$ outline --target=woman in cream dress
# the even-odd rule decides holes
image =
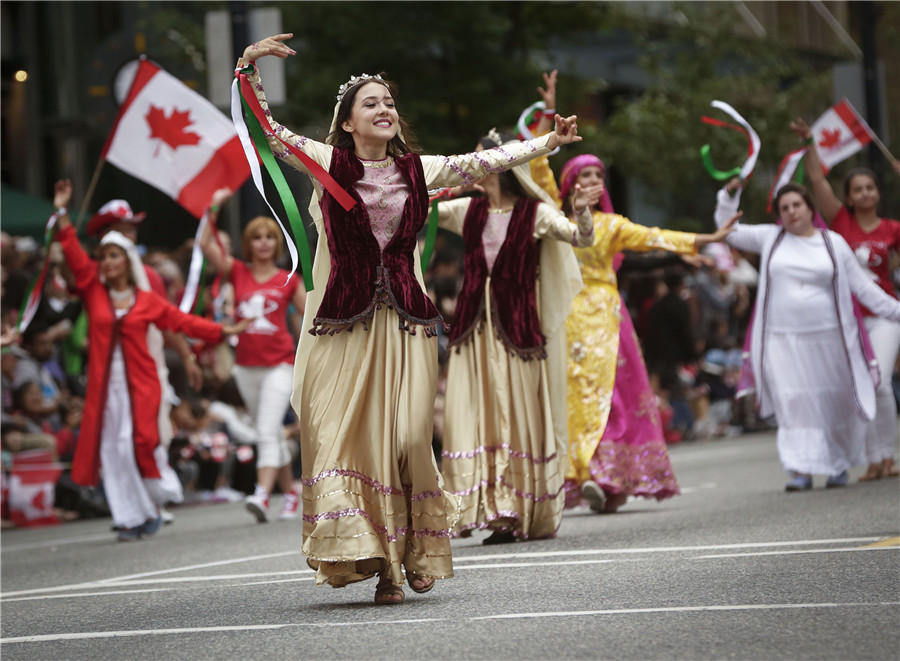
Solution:
[[[438,203],[440,226],[463,236],[466,248],[465,277],[450,338],[451,349],[446,396],[446,419],[441,468],[449,491],[460,498],[461,514],[454,533],[465,535],[484,527],[494,532],[483,543],[492,544],[554,536],[561,521],[564,499],[562,488],[566,443],[557,448],[555,428],[565,428],[565,408],[561,405],[554,410],[547,373],[554,372],[557,385],[565,382],[563,321],[582,283],[571,245],[588,246],[594,240],[589,206],[599,198],[600,189],[579,191],[579,226],[573,225],[531,178],[527,165],[486,177],[476,184],[486,195]],[[477,145],[481,149],[507,145],[494,130]]]
[[[418,155],[410,148],[411,134],[396,110],[391,86],[379,76],[356,76],[340,87],[331,131],[325,144],[292,133],[271,118],[254,61],[267,54],[284,58],[296,53],[283,43],[291,34],[267,38],[247,48],[238,64],[269,121],[266,136],[274,154],[299,170],[309,172],[292,149],[316,161],[350,196],[355,205],[347,211],[316,179],[310,209],[320,230],[313,275],[317,288],[309,293],[302,336],[296,356],[292,402],[301,422],[303,481],[303,551],[319,583],[340,587],[379,575],[375,603],[402,603],[404,574],[414,592],[427,592],[437,579],[453,576],[449,535],[458,515],[458,499],[446,493],[431,450],[433,411],[438,371],[436,329],[441,317],[424,293],[415,234],[423,227],[428,207],[427,188],[463,184],[519,164],[578,138],[574,118],[558,118],[555,133],[514,147],[452,157]]]

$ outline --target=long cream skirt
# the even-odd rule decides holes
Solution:
[[[445,431],[442,456],[442,470],[448,490],[460,498],[460,519],[454,529],[455,536],[477,528],[510,531],[522,539],[552,537],[560,525],[564,502],[563,479],[556,450],[544,360],[524,360],[508,352],[498,338],[488,313],[482,327],[451,353],[447,382]]]
[[[340,587],[388,571],[394,584],[403,585],[403,568],[425,577],[444,578],[453,576],[449,534],[458,514],[457,499],[445,493],[432,451],[433,413],[437,376],[437,341],[418,329],[416,336],[399,329],[399,316],[387,307],[377,310],[366,331],[358,323],[352,331],[316,337],[307,365],[299,415],[302,424],[303,508],[303,551],[310,566],[317,571],[317,583]]]

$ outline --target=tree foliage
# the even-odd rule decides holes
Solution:
[[[766,194],[782,157],[797,146],[796,136],[789,130],[790,118],[802,116],[813,119],[831,104],[829,64],[766,38],[740,38],[734,29],[737,16],[731,3],[684,3],[677,6],[686,20],[680,23],[648,23],[634,31],[643,54],[641,64],[653,82],[638,98],[620,98],[608,122],[589,141],[624,175],[641,180],[655,196],[654,202],[667,206],[676,225],[695,230],[711,225],[710,214],[716,186],[702,165],[698,148],[709,143],[715,164],[724,171],[743,162],[746,155],[746,141],[740,134],[701,123],[703,114],[731,122],[730,118],[709,105],[715,99],[731,104],[759,133],[762,144],[757,170],[746,191],[742,205],[749,218],[762,219],[765,215]]]
[[[292,44],[299,54],[287,63],[290,102],[278,113],[297,125],[319,127],[322,136],[330,119],[337,87],[353,74],[384,72],[399,85],[398,108],[412,124],[424,149],[430,153],[455,153],[472,149],[477,139],[493,127],[512,127],[522,109],[537,99],[535,88],[540,84],[542,67],[550,39],[584,28],[601,29],[608,11],[601,3],[491,2],[415,3],[399,2],[309,2],[282,4],[284,29],[295,34]]]

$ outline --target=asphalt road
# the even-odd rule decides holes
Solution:
[[[454,542],[455,575],[424,596],[409,591],[403,606],[373,606],[374,580],[342,589],[316,588],[301,555],[298,523],[256,524],[239,503],[175,508],[176,521],[150,540],[129,544],[115,543],[108,519],[76,522],[52,528],[5,531],[0,539],[0,651],[4,659],[833,659],[900,659],[900,479],[858,484],[856,469],[847,488],[823,490],[821,477],[812,492],[786,493],[771,433],[674,446],[670,454],[684,494],[665,502],[631,501],[617,515],[599,516],[582,509],[566,513],[558,539],[496,547],[481,546],[482,535]]]

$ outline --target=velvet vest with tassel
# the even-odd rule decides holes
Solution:
[[[363,177],[364,167],[360,160],[346,150],[334,148],[329,173],[358,203],[347,212],[326,190],[320,203],[331,260],[330,275],[322,301],[310,332],[315,335],[332,334],[351,329],[359,321],[368,331],[368,322],[383,305],[396,310],[400,318],[399,328],[415,334],[416,326],[422,326],[427,336],[435,335],[441,316],[416,279],[414,253],[417,248],[417,234],[425,222],[428,206],[428,199],[421,160],[417,154],[408,154],[395,159],[399,169],[409,186],[409,193],[395,234],[382,251],[372,231],[369,215],[354,185]]]
[[[541,331],[536,299],[536,283],[539,265],[540,246],[533,236],[538,200],[520,197],[513,210],[506,236],[489,275],[483,244],[483,235],[488,215],[488,199],[479,197],[471,202],[464,221],[463,237],[465,246],[465,272],[463,285],[458,300],[453,328],[450,337],[450,346],[456,346],[466,341],[480,325],[485,310],[484,291],[486,279],[491,276],[491,314],[499,338],[507,350],[525,360],[546,358],[544,347],[545,339]]]

